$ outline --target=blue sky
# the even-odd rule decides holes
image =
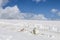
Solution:
[[[37,14],[44,14],[44,15],[46,18],[49,18],[53,20],[56,20],[56,19],[60,20],[60,0],[9,0],[9,2],[7,4],[2,7],[5,8],[9,6],[11,7],[14,7],[16,4],[18,8],[22,13],[27,13],[30,14],[31,12],[32,14],[36,14],[37,15]],[[54,9],[56,12],[55,13],[53,13],[54,11],[52,11]],[[56,11],[57,10],[57,11]],[[58,14],[59,13],[59,14]]]

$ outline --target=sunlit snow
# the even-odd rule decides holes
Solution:
[[[0,20],[0,40],[60,40],[60,21],[46,21],[32,20]]]

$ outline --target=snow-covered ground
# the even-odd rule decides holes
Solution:
[[[46,21],[32,20],[0,20],[0,40],[60,40],[60,21]]]

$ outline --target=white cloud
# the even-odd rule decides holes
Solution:
[[[51,12],[54,13],[58,12],[58,10],[56,9],[52,9]]]
[[[37,3],[41,1],[42,0],[31,0],[36,2],[37,2]]]
[[[59,17],[60,15],[60,10],[58,13]]]
[[[0,19],[30,19],[43,20],[48,20],[44,17],[45,16],[40,14],[38,15],[31,13],[21,13],[21,11],[17,8],[19,7],[15,6],[13,7],[8,7],[5,9],[1,8],[0,11]]]
[[[57,9],[52,9],[51,12],[57,14],[59,17],[60,15],[60,11]]]
[[[37,3],[41,2],[41,1],[45,2],[47,0],[31,0]]]
[[[7,2],[8,4],[8,0],[0,0],[0,7],[6,4]]]
[[[8,0],[0,0],[0,19],[30,19],[43,20],[47,20],[44,15],[38,14],[40,15],[38,15],[31,13],[22,13],[18,8],[16,5],[13,7],[7,7],[4,9],[3,10],[2,5],[6,5],[4,4],[8,2]]]
[[[0,13],[0,18],[3,19],[11,19],[9,18],[13,19],[18,18],[19,12],[20,12],[17,7],[18,6],[13,6],[15,7],[8,7],[5,9],[1,8]]]
[[[37,14],[39,15],[35,15],[31,18],[33,19],[40,20],[47,20],[47,18],[42,14]]]

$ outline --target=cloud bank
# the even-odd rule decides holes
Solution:
[[[37,15],[38,14],[28,13],[22,13],[16,5],[13,7],[7,7],[4,9],[3,10],[2,5],[4,5],[9,1],[7,0],[0,0],[0,19],[22,19],[20,20],[25,19],[38,20],[47,20],[47,19],[43,14],[39,14]]]

